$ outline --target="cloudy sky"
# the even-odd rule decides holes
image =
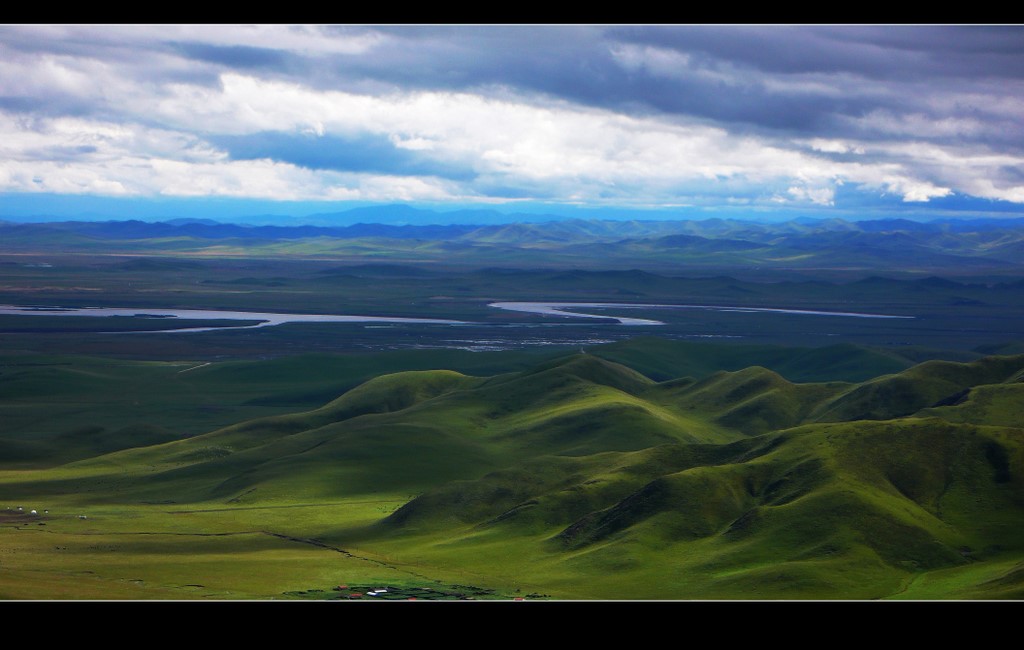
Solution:
[[[158,206],[238,205],[249,211],[279,214],[395,202],[450,210],[472,206],[512,210],[608,209],[829,215],[1024,214],[1024,28],[946,26],[460,26],[0,25],[0,217],[125,206],[142,211]]]

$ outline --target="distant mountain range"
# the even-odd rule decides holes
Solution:
[[[564,220],[538,222],[399,225],[366,222],[347,226],[300,225],[296,226],[246,225],[199,219],[175,219],[167,222],[121,221],[69,221],[38,223],[0,222],[2,249],[11,252],[118,252],[136,254],[210,254],[241,257],[298,255],[342,259],[365,259],[382,255],[399,262],[441,261],[471,264],[491,264],[500,259],[523,265],[606,265],[610,268],[719,267],[735,266],[798,269],[867,269],[894,268],[924,270],[949,269],[1008,271],[1019,268],[1024,258],[1024,219],[944,219],[927,222],[893,219],[859,221],[802,219],[772,224],[732,219],[673,221]],[[489,211],[464,211],[485,221]],[[432,212],[407,208],[423,219]],[[328,215],[314,215],[311,220],[324,221]],[[366,209],[368,219],[381,209]],[[348,219],[360,210],[346,212]]]

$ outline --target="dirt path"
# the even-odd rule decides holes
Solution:
[[[397,499],[376,499],[372,500],[366,500],[335,502],[302,504],[251,506],[230,507],[187,510],[174,510],[166,511],[167,514],[185,514],[218,512],[228,512],[248,510],[283,509],[337,506],[343,506],[351,504],[388,503],[397,503],[401,501]]]
[[[176,374],[180,374],[203,367],[210,365],[213,362],[206,362],[177,372]]]
[[[425,580],[432,582],[439,582],[439,581],[425,575],[417,573],[408,569],[404,569],[384,561],[354,554],[348,551],[325,543],[319,540],[308,538],[300,538],[269,531],[262,531],[264,534],[281,539],[298,543],[303,543],[339,553],[349,558],[365,561],[375,564],[388,569],[400,572]]]

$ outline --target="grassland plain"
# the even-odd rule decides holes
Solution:
[[[988,357],[967,363],[933,361],[870,380],[795,384],[761,366],[657,382],[596,352],[556,358],[495,376],[472,376],[449,370],[410,371],[376,376],[317,408],[247,419],[194,436],[121,443],[112,454],[82,447],[72,462],[0,471],[2,574],[0,594],[8,598],[332,598],[338,583],[442,591],[461,585],[479,597],[616,599],[857,598],[1019,598],[1024,596],[1024,432],[1016,418],[1024,357]],[[178,377],[229,378],[241,368],[238,363],[198,367]],[[130,427],[110,434],[134,440]],[[241,398],[243,384],[227,381]],[[157,373],[181,372],[156,364]]]
[[[1,255],[0,304],[363,314],[467,320],[468,327],[301,324],[189,334],[123,333],[160,327],[163,319],[0,316],[0,596],[11,599],[336,599],[373,588],[446,597],[557,599],[1021,598],[1024,594],[1024,445],[1021,426],[1024,286],[1003,234],[983,237],[968,246],[950,235],[926,241],[892,266],[892,242],[851,234],[860,248],[833,255],[845,236],[820,250],[723,223],[715,247],[708,232],[661,235],[615,248],[608,237],[544,243],[535,228],[476,232],[461,242],[303,239],[293,241],[103,240],[23,238]],[[878,321],[746,312],[631,309],[628,315],[665,321],[651,329],[499,311],[487,305],[500,300],[659,303],[870,312],[913,317]],[[955,248],[965,248],[975,262],[959,265]]]
[[[170,319],[0,316],[0,350],[130,357],[142,360],[257,358],[305,352],[359,353],[393,349],[477,350],[584,345],[655,335],[664,339],[814,347],[845,343],[885,348],[905,355],[920,350],[918,360],[935,357],[936,351],[968,353],[981,346],[1013,344],[1024,338],[1020,325],[1024,294],[1018,280],[1002,275],[970,276],[953,281],[905,271],[899,279],[875,277],[854,271],[818,271],[813,281],[796,272],[759,270],[755,280],[723,275],[677,275],[682,269],[663,272],[508,268],[468,269],[424,262],[402,265],[342,264],[326,260],[150,258],[92,254],[1,255],[0,304],[46,306],[199,309],[436,318],[469,321],[470,326],[337,324],[298,323],[244,331],[219,331],[172,337],[165,334],[110,335],[109,331],[165,327]],[[665,325],[650,327],[603,327],[583,319],[545,317],[490,308],[490,302],[517,300],[690,304],[878,313],[912,317],[904,319],[859,319],[762,312],[646,309],[630,309],[628,315],[664,321]]]

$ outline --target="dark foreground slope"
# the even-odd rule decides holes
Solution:
[[[660,382],[591,353],[553,360],[529,370],[484,378],[439,370],[379,376],[313,411],[246,421],[194,437],[127,449],[48,470],[0,473],[0,488],[8,500],[73,504],[78,509],[130,507],[149,529],[194,531],[203,522],[219,535],[264,535],[376,561],[361,565],[363,572],[400,570],[423,579],[474,581],[513,593],[516,588],[571,598],[1024,598],[1024,434],[1019,417],[1024,399],[1024,357],[988,357],[972,363],[931,362],[862,383],[797,384],[761,367]],[[123,519],[91,535],[126,534],[141,525]],[[131,560],[136,567],[167,561],[151,550]],[[371,513],[357,505],[388,502],[395,506]],[[65,562],[66,570],[82,570],[92,556],[84,552],[78,564]],[[271,581],[256,597],[281,594]],[[242,556],[218,556],[228,568]],[[205,540],[191,551],[203,557]]]

